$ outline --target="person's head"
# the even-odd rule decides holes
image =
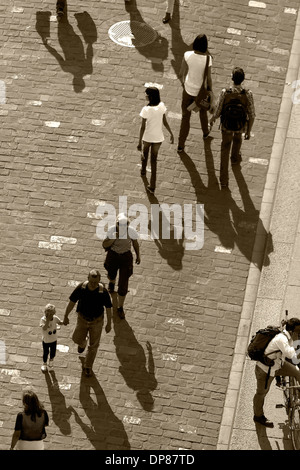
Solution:
[[[195,39],[193,43],[193,50],[195,51],[204,53],[207,52],[208,44],[207,36],[204,34],[199,34]]]
[[[157,87],[149,87],[147,89],[146,87],[145,93],[149,101],[149,105],[152,106],[157,106],[160,102],[160,93]]]
[[[285,329],[291,334],[293,333],[300,334],[300,319],[294,317],[290,319],[285,323]]]
[[[244,81],[245,77],[245,75],[243,69],[239,67],[235,67],[232,72],[232,79],[235,85],[239,85]]]
[[[51,304],[47,304],[44,311],[45,313],[46,318],[50,320],[52,320],[54,315],[55,315],[56,311],[55,306]]]
[[[28,388],[23,391],[23,393],[22,400],[25,414],[30,415],[32,420],[35,421],[37,414],[37,416],[41,416],[42,410],[44,409],[42,404],[40,402],[36,394],[32,389]]]
[[[90,271],[88,275],[88,286],[90,290],[94,290],[98,287],[100,280],[101,276],[99,271],[95,269],[94,269]]]
[[[128,226],[129,222],[129,220],[124,213],[120,213],[117,217],[116,222],[117,227],[124,226]]]

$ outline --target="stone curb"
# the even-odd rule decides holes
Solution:
[[[299,78],[300,70],[300,49],[299,45],[300,37],[300,9],[298,12],[294,36],[280,109],[274,139],[270,160],[262,201],[260,212],[260,217],[262,225],[258,226],[254,244],[245,293],[232,364],[225,401],[218,439],[217,450],[229,450],[230,442],[238,400],[246,354],[246,350],[250,337],[252,321],[256,303],[256,299],[261,277],[261,268],[264,256],[272,214],[275,197],[289,124],[293,105],[291,97],[291,83]]]

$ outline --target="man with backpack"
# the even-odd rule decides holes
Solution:
[[[265,398],[270,388],[272,382],[275,376],[290,376],[295,377],[300,385],[300,369],[295,365],[300,362],[293,344],[294,341],[297,341],[300,334],[300,319],[296,318],[292,318],[285,322],[285,326],[283,330],[270,327],[263,330],[259,330],[253,338],[248,348],[248,354],[251,359],[259,358],[256,364],[255,372],[257,383],[256,392],[253,399],[254,421],[267,427],[273,427],[273,423],[265,417],[263,409]]]
[[[242,86],[245,76],[243,69],[236,67],[232,73],[233,86],[227,89],[223,89],[220,94],[214,114],[210,121],[211,127],[220,116],[222,136],[221,151],[220,176],[221,187],[228,188],[229,176],[229,170],[228,172],[230,149],[231,151],[231,161],[232,165],[239,164],[242,160],[240,151],[242,144],[242,134],[245,133],[245,140],[249,140],[251,131],[255,118],[255,112],[253,96],[251,91],[243,88]]]
[[[78,353],[80,354],[84,351],[89,340],[88,350],[84,362],[83,371],[87,377],[93,376],[92,368],[97,352],[99,346],[104,320],[104,309],[105,307],[107,318],[107,323],[105,328],[106,334],[111,330],[112,306],[110,296],[107,290],[100,281],[101,276],[98,270],[93,269],[89,272],[87,281],[78,284],[78,285],[71,294],[69,298],[69,302],[66,308],[63,324],[69,325],[69,315],[77,302],[77,321],[75,329],[72,336],[73,341],[78,345]]]

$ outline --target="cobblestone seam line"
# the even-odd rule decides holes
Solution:
[[[258,226],[249,271],[244,300],[231,369],[218,439],[217,450],[228,450],[232,431],[241,382],[247,346],[248,345],[252,321],[261,273],[261,267],[265,251],[267,236],[269,230],[276,189],[291,113],[293,103],[291,97],[293,91],[291,88],[293,82],[297,80],[300,63],[300,52],[299,48],[300,32],[300,11],[299,9],[295,30],[293,43],[289,61],[285,84],[272,150],[269,167],[264,190],[260,214],[262,225]]]

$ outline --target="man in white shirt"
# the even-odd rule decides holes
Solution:
[[[203,81],[207,58],[209,57],[207,76],[207,89],[212,91],[212,84],[211,71],[212,59],[208,52],[208,44],[206,34],[201,34],[196,37],[193,44],[193,51],[189,51],[185,52],[181,67],[180,75],[183,86],[182,105],[181,103],[182,115],[181,124],[179,134],[178,145],[177,152],[183,152],[185,143],[189,133],[191,112],[188,108],[196,99],[202,85]],[[201,108],[199,112],[200,120],[204,140],[209,136],[210,130],[208,122],[207,110]]]
[[[263,407],[266,395],[269,391],[272,382],[275,376],[290,376],[295,377],[300,385],[300,371],[296,365],[299,362],[295,348],[293,346],[293,342],[298,340],[300,332],[300,319],[296,318],[292,318],[286,322],[284,330],[273,338],[266,348],[265,353],[269,359],[273,359],[274,365],[270,368],[261,362],[257,362],[255,370],[257,385],[257,389],[253,399],[254,421],[267,427],[273,427],[273,423],[264,416]],[[293,363],[286,361],[286,359],[293,360]]]

